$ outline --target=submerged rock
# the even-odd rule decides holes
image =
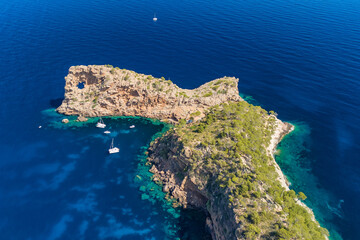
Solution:
[[[81,116],[80,115],[77,119],[78,122],[85,122],[89,120],[85,117]]]
[[[62,123],[66,124],[70,122],[69,121],[66,117],[65,119],[62,119]]]

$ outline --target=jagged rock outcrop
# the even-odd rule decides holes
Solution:
[[[203,187],[203,183],[199,176],[190,176],[185,173],[188,166],[188,156],[181,150],[182,146],[181,140],[175,135],[170,135],[166,141],[156,139],[149,149],[149,160],[153,165],[150,171],[154,174],[154,180],[162,183],[163,187],[163,191],[168,193],[171,198],[175,198],[183,208],[194,208],[201,209],[208,213],[207,224],[211,232],[212,238],[215,240],[219,240],[236,239],[235,234],[235,229],[237,229],[237,223],[233,209],[227,207],[227,203],[222,201],[215,203],[216,200],[220,200],[205,188]],[[168,152],[166,156],[164,156],[164,152]],[[170,147],[172,151],[168,151]]]
[[[72,66],[69,70],[69,74],[66,76],[65,97],[61,105],[57,110],[60,113],[67,115],[75,115],[87,117],[104,116],[139,116],[163,120],[176,121],[180,119],[187,119],[201,117],[204,111],[210,107],[219,104],[230,101],[241,101],[238,90],[238,79],[234,78],[226,77],[209,82],[193,90],[181,89],[170,81],[163,78],[155,78],[149,75],[139,74],[132,71],[117,68],[107,65],[92,65],[90,66]]]

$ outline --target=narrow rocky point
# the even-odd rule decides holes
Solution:
[[[65,97],[61,105],[57,110],[60,113],[67,115],[74,115],[87,117],[106,116],[139,116],[157,119],[170,122],[176,122],[180,119],[198,119],[204,116],[204,111],[212,106],[231,101],[242,101],[238,91],[238,79],[231,77],[224,77],[209,82],[193,90],[182,89],[170,81],[163,78],[156,78],[150,75],[141,74],[128,70],[116,68],[110,65],[91,65],[89,66],[73,66],[69,68],[69,73],[65,78],[66,82],[65,89]]]

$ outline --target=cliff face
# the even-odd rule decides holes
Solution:
[[[66,77],[65,96],[62,105],[56,110],[60,113],[67,115],[76,115],[88,117],[103,116],[139,116],[163,120],[176,121],[180,119],[201,118],[205,110],[211,106],[230,101],[241,101],[238,90],[238,79],[226,77],[209,82],[193,90],[181,89],[170,81],[163,78],[155,78],[149,75],[139,74],[132,71],[117,68],[107,65],[103,66],[93,65],[91,66],[74,66],[69,69],[69,73]]]
[[[160,182],[163,186],[163,191],[168,193],[171,198],[175,198],[178,202],[179,206],[186,208],[195,208],[204,210],[209,216],[206,222],[214,240],[221,240],[236,239],[235,231],[238,227],[233,209],[229,207],[226,199],[221,197],[215,196],[221,192],[212,192],[206,187],[207,183],[207,178],[202,178],[200,174],[188,174],[187,169],[191,160],[191,150],[188,148],[183,149],[183,145],[180,138],[176,134],[172,133],[164,136],[163,138],[155,140],[149,150],[149,160],[153,165],[150,171],[154,174],[154,181]],[[203,171],[201,174],[210,174]]]

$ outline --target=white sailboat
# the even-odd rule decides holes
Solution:
[[[105,125],[101,117],[100,118],[98,123],[97,121],[96,127],[101,128],[105,128],[106,127],[106,123]]]
[[[108,151],[109,151],[109,154],[118,153],[119,152],[119,148],[115,147],[114,146],[113,141],[114,143],[114,139],[112,139],[112,142]]]
[[[108,131],[104,131],[105,134],[110,134],[111,132],[107,130]]]
[[[154,15],[153,20],[155,22],[158,20],[155,13]]]
[[[136,125],[132,125],[128,128],[132,128],[131,129],[136,127],[134,126]]]

